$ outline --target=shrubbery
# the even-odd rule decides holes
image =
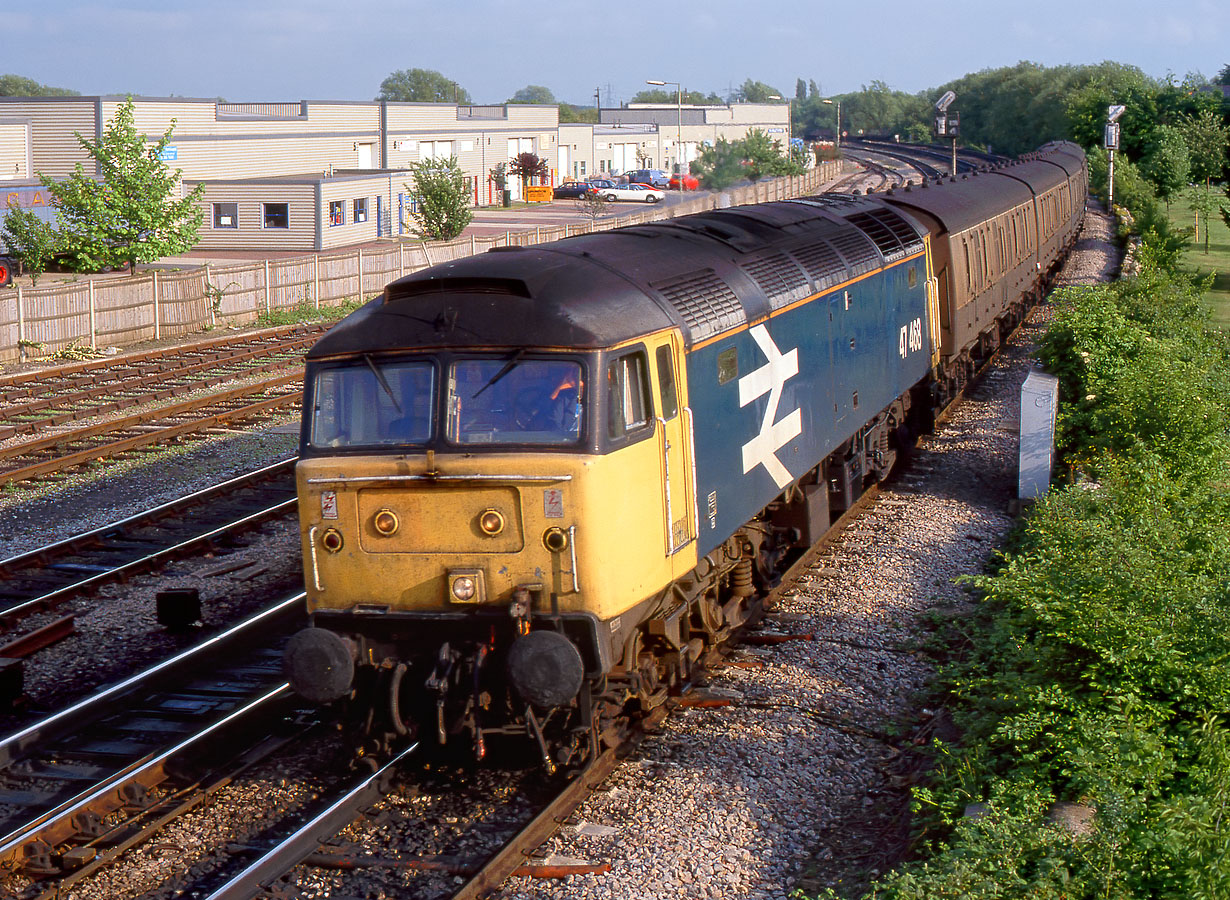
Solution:
[[[1230,444],[1230,348],[1224,335],[1210,329],[1198,286],[1164,266],[1166,236],[1146,235],[1142,275],[1107,286],[1067,289],[1056,298],[1056,318],[1041,347],[1046,366],[1061,378],[1060,447],[1074,477],[1039,503],[993,572],[972,581],[984,598],[977,628],[967,622],[945,649],[961,658],[944,672],[944,685],[963,736],[958,745],[935,744],[935,779],[915,797],[922,857],[879,881],[876,898],[1230,898],[1230,533]],[[1078,834],[1051,821],[1056,805],[1067,802],[1093,813],[1090,829]]]

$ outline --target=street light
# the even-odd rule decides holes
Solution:
[[[677,138],[676,151],[677,163],[679,170],[677,174],[680,197],[682,201],[684,188],[684,175],[682,155],[681,129],[682,124],[681,83],[657,80],[646,80],[647,84],[658,86],[673,85],[677,87]]]
[[[836,106],[836,149],[840,152],[841,138],[841,102],[839,99],[835,101],[830,99],[822,99],[823,103]]]

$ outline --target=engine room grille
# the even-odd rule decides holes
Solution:
[[[850,215],[848,221],[866,232],[882,253],[887,261],[893,261],[915,251],[922,249],[922,240],[913,227],[904,219],[891,210],[885,209],[876,209]]]
[[[810,286],[803,273],[795,263],[782,253],[777,253],[744,263],[742,267],[762,291],[774,310],[807,297],[810,293]]]
[[[848,271],[842,259],[831,245],[824,241],[812,243],[793,248],[790,251],[814,282],[817,290],[822,291],[847,279]]]
[[[848,264],[852,275],[856,276],[877,267],[880,263],[880,255],[875,246],[863,232],[851,229],[842,231],[833,235],[829,239]]]
[[[680,314],[691,330],[693,340],[700,340],[742,324],[745,319],[743,308],[733,290],[711,269],[706,269],[662,282],[651,283],[650,287],[659,292]]]

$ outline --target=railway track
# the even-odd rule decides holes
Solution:
[[[281,642],[301,624],[303,595],[298,593],[202,644],[40,720],[0,740],[0,869],[10,873],[0,893],[16,898],[53,897],[201,802],[247,768],[307,728],[281,672]]]
[[[167,443],[191,439],[293,408],[301,400],[302,356],[325,326],[313,325],[264,330],[242,338],[217,338],[184,346],[104,360],[91,360],[0,378],[0,486],[55,476],[75,467],[139,452]]]
[[[130,578],[138,573],[154,570],[182,557],[223,546],[238,535],[269,520],[295,513],[294,458],[257,470],[128,517],[8,559],[0,561],[0,631],[6,631],[33,614],[51,610],[102,585]],[[49,640],[64,634],[64,620],[58,620],[45,636]],[[25,656],[9,650],[0,649],[0,656]],[[30,652],[47,645],[29,641]]]

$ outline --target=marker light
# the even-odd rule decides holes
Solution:
[[[376,531],[382,535],[387,536],[393,535],[399,529],[399,520],[396,514],[392,511],[386,508],[379,509],[373,518],[373,525]]]

